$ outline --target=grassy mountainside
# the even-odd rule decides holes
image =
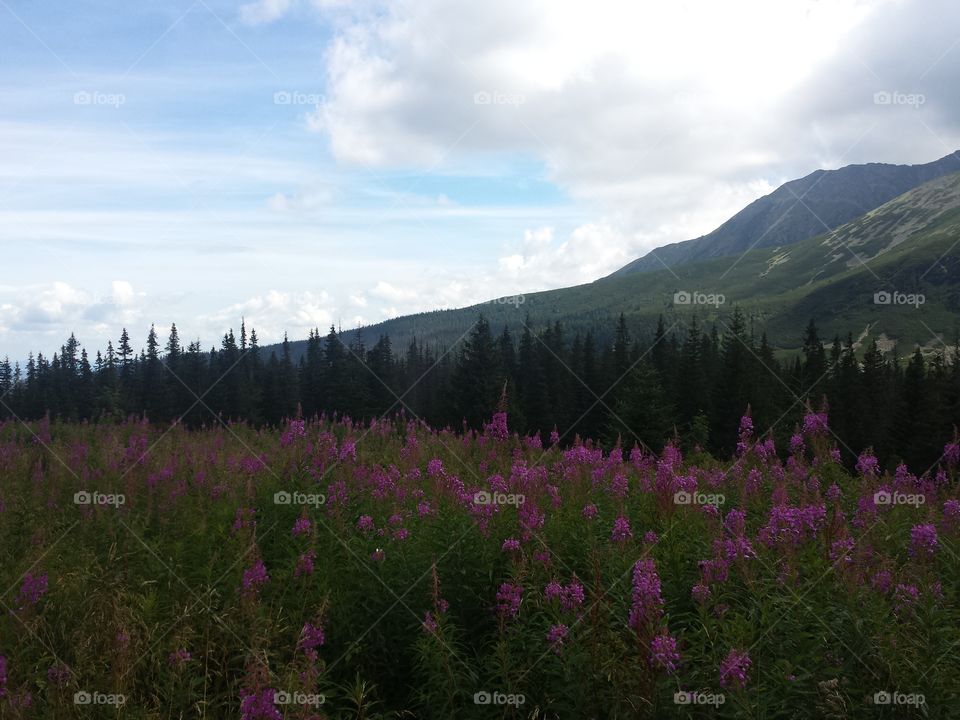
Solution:
[[[638,272],[653,272],[711,258],[742,253],[749,249],[788,245],[820,234],[826,229],[833,229],[924,183],[949,173],[960,171],[960,153],[954,153],[936,161],[920,165],[895,165],[875,163],[849,166],[829,171],[819,170],[807,176],[784,184],[772,193],[753,202],[714,231],[702,237],[658,248],[617,271],[614,275],[623,275]]]
[[[483,312],[497,330],[506,324],[513,331],[521,330],[528,313],[534,329],[560,319],[570,334],[592,328],[604,337],[622,311],[638,333],[651,332],[661,313],[669,326],[687,321],[694,312],[705,322],[722,321],[736,305],[752,316],[758,332],[765,329],[773,346],[788,351],[797,347],[808,318],[815,317],[824,337],[850,332],[864,340],[876,336],[888,349],[895,339],[908,348],[917,343],[931,348],[940,346],[934,335],[951,345],[960,319],[960,172],[933,180],[832,231],[786,247],[760,247],[743,254],[716,258],[668,270],[610,277],[589,284],[526,295],[520,305],[493,301],[464,308],[405,316],[364,328],[361,332],[368,343],[387,333],[401,352],[413,337],[442,345],[453,345]],[[674,294],[682,292],[724,295],[724,303],[717,305],[676,304]],[[924,304],[876,304],[874,294],[880,292],[924,295]]]

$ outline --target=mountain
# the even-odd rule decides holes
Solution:
[[[960,171],[960,150],[931,163],[916,165],[898,165],[875,163],[848,166],[835,170],[818,170],[802,178],[785,183],[773,192],[753,202],[709,234],[690,240],[658,248],[615,272],[613,276],[654,271],[711,258],[742,253],[749,249],[788,245],[833,229],[926,182],[949,173]]]
[[[875,337],[886,351],[898,340],[904,350],[918,344],[930,350],[952,344],[960,326],[960,172],[934,179],[895,198],[828,233],[784,246],[755,248],[744,253],[695,262],[669,269],[612,276],[588,284],[491,301],[459,309],[421,313],[397,318],[344,334],[349,341],[360,335],[369,346],[382,334],[389,335],[397,352],[404,352],[412,338],[440,347],[454,347],[471,328],[479,315],[484,314],[497,332],[505,325],[514,333],[522,332],[528,315],[532,331],[561,320],[568,338],[579,332],[594,331],[601,342],[606,342],[619,314],[624,313],[634,334],[649,338],[662,315],[668,328],[682,329],[694,312],[706,324],[717,323],[719,331],[735,306],[749,315],[756,333],[766,332],[772,345],[786,354],[798,350],[807,320],[814,317],[824,338],[852,333],[861,344]],[[713,295],[718,304],[696,304],[697,300]],[[294,354],[303,353],[305,342],[294,343]]]

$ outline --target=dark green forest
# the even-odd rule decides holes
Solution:
[[[832,429],[847,461],[855,460],[853,450],[871,447],[885,464],[903,462],[919,474],[934,464],[960,421],[960,352],[883,354],[875,343],[858,348],[850,336],[824,343],[812,319],[803,336],[802,353],[790,362],[778,361],[764,334],[756,335],[741,312],[735,311],[728,322],[704,328],[694,316],[683,329],[665,327],[662,318],[653,337],[633,337],[623,316],[605,335],[613,341],[600,344],[592,332],[569,336],[560,323],[533,330],[527,323],[518,337],[505,328],[498,333],[482,315],[454,347],[432,347],[416,341],[397,349],[385,335],[368,346],[360,331],[347,344],[333,327],[326,335],[312,331],[304,355],[295,359],[288,341],[267,356],[253,331],[227,332],[218,348],[204,350],[198,340],[184,346],[174,324],[164,345],[152,326],[144,349],[135,353],[127,331],[92,360],[73,335],[51,358],[32,353],[24,368],[5,359],[0,365],[0,419],[111,420],[136,415],[162,424],[177,421],[192,426],[232,421],[275,426],[287,418],[337,414],[360,421],[400,412],[436,427],[479,429],[497,408],[508,411],[511,429],[531,437],[531,442],[571,444],[577,437],[630,447],[637,443],[656,450],[669,441],[728,457],[735,448],[739,420],[748,406],[758,431],[769,432],[783,450],[807,407],[828,412]]]

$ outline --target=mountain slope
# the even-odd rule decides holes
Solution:
[[[938,177],[960,170],[960,150],[934,162],[918,165],[896,165],[875,163],[849,166],[830,171],[818,170],[805,177],[785,183],[772,193],[755,201],[710,233],[702,237],[658,248],[615,272],[613,276],[655,271],[705,259],[741,253],[749,249],[787,245],[809,238],[850,221],[915,187]]]
[[[594,331],[601,342],[607,342],[617,317],[624,312],[634,334],[650,337],[661,314],[668,326],[681,330],[695,312],[706,324],[717,323],[719,330],[736,305],[749,315],[757,333],[766,332],[772,345],[787,353],[798,349],[806,322],[814,317],[824,338],[851,333],[863,343],[874,337],[888,350],[897,339],[905,349],[917,344],[933,350],[952,344],[960,325],[960,172],[933,180],[894,199],[831,232],[783,247],[762,247],[737,255],[715,258],[670,269],[605,278],[589,284],[525,295],[521,304],[492,301],[460,309],[429,312],[397,318],[344,334],[349,342],[359,334],[369,346],[382,334],[389,335],[397,352],[404,353],[412,338],[440,348],[454,348],[483,313],[497,332],[506,325],[514,334],[522,332],[528,315],[532,331],[561,320],[568,338],[578,332]],[[678,293],[723,294],[725,302],[717,306],[675,303]],[[875,293],[923,294],[923,304],[876,304]],[[306,342],[292,343],[295,356],[304,352]]]

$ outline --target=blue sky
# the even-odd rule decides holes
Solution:
[[[706,233],[742,206],[792,177],[857,161],[926,162],[957,149],[958,12],[943,0],[929,2],[942,21],[932,25],[910,0],[789,0],[776,4],[739,0],[723,5],[692,1],[658,8],[603,1],[591,5],[524,2],[278,0],[169,2],[0,2],[0,228],[7,272],[0,278],[0,354],[22,359],[30,349],[52,352],[72,330],[89,349],[101,348],[126,325],[140,345],[151,322],[211,344],[244,315],[267,342],[338,322],[347,328],[400,314],[594,280],[658,245]],[[872,100],[878,90],[918,94],[922,103],[883,107]]]

